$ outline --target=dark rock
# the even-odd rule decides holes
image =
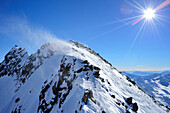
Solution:
[[[130,113],[127,109],[126,112],[126,113]]]
[[[124,102],[122,104],[124,107]]]
[[[99,78],[99,74],[100,76],[99,71],[97,71],[92,74],[95,75],[96,78]]]
[[[56,82],[55,82],[52,88],[53,94],[56,95],[58,94],[58,91],[56,87]]]
[[[115,98],[115,95],[111,95],[112,98]]]
[[[126,101],[129,105],[132,104],[132,97],[130,97],[126,99]]]
[[[89,70],[86,66],[83,70],[84,71],[88,71]]]
[[[106,113],[103,109],[102,112],[102,113]]]
[[[79,109],[80,112],[82,108],[82,104]]]
[[[83,71],[83,68],[79,68],[81,69],[77,70],[77,73],[79,73]]]
[[[85,64],[89,64],[90,63],[86,60],[81,63]]]
[[[89,98],[93,98],[93,93],[91,89],[89,92]]]
[[[94,66],[94,69],[100,71],[98,70],[102,70],[98,67]]]
[[[83,98],[82,99],[82,103],[83,101],[86,105],[87,104],[88,96],[89,96],[89,92],[87,90],[84,94]]]
[[[21,98],[17,98],[15,101],[16,104],[20,99]]]
[[[126,79],[134,85],[135,85],[137,84],[133,81],[127,76],[126,75]]]
[[[137,112],[138,108],[138,106],[136,102],[132,104],[134,105],[133,106],[132,110],[136,112]]]
[[[170,108],[168,106],[164,106],[169,110],[170,112]]]
[[[119,102],[115,102],[116,104],[120,106],[120,103]]]
[[[105,82],[103,78],[100,79],[102,80],[100,81]]]
[[[4,69],[5,65],[1,65],[0,70],[0,72]]]
[[[95,103],[96,104],[97,103],[95,99],[93,98],[93,94],[92,90],[89,90],[87,88],[82,99],[82,103],[83,101],[86,105],[87,104],[88,98],[92,100],[91,101]]]
[[[92,72],[93,70],[93,66],[91,64],[89,67]]]

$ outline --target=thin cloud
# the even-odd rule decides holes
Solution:
[[[28,51],[32,52],[36,50],[43,44],[49,42],[58,41],[59,39],[53,34],[42,27],[39,27],[35,26],[28,21],[26,17],[27,16],[19,17],[13,17],[1,16],[0,19],[0,33],[4,35],[5,35],[18,43],[23,47],[25,47]]]

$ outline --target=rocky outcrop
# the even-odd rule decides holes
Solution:
[[[138,106],[136,102],[134,103],[132,103],[132,97],[130,97],[126,99],[127,104],[133,107],[131,109],[136,112],[138,111]]]

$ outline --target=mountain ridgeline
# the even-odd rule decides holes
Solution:
[[[93,50],[86,46],[74,41],[65,42],[61,41],[54,42],[42,45],[40,49],[38,49],[36,53],[29,55],[25,49],[20,48],[16,46],[11,49],[6,55],[4,59],[0,64],[0,113],[28,113],[32,112],[45,113],[126,113],[132,113],[136,112],[141,113],[162,113],[169,112],[169,108],[165,106],[146,93],[133,81],[129,77],[125,76],[121,73],[115,68],[106,60]]]

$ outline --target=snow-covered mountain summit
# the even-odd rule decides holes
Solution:
[[[103,58],[97,53],[91,49],[77,42],[72,41],[66,42],[60,41],[49,43],[45,44],[33,54],[29,56],[25,50],[21,48],[16,47],[12,48],[8,54],[6,55],[4,61],[0,65],[0,112],[3,113],[15,112],[20,113],[40,112],[51,113],[61,112],[66,113],[94,113],[92,112],[101,113],[127,113],[132,112],[145,113],[162,113],[169,112],[167,108],[163,105],[156,101],[147,94],[139,87],[132,80],[118,72],[110,63]]]

